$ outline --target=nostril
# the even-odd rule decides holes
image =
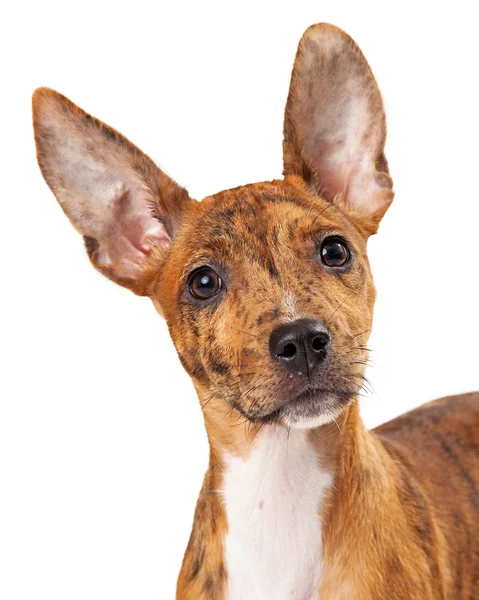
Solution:
[[[321,321],[303,318],[292,322],[281,324],[272,331],[269,341],[269,349],[271,357],[276,361],[281,364],[283,369],[294,372],[310,378],[314,369],[325,363],[329,348],[332,342],[329,332]]]
[[[283,358],[293,358],[295,355],[297,351],[295,344],[291,343],[287,343],[284,347],[282,352],[278,353],[277,356]]]
[[[323,350],[329,342],[330,339],[328,334],[324,332],[325,333],[320,333],[313,338],[312,343],[312,347],[315,352],[319,352]]]

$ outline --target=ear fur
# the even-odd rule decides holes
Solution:
[[[140,295],[148,294],[148,283],[145,274],[152,251],[158,256],[165,253],[173,238],[190,199],[186,191],[161,171],[152,160],[119,133],[85,112],[59,93],[47,88],[40,88],[33,94],[33,120],[38,162],[45,180],[74,226],[84,237],[87,252],[94,266],[106,276]]]
[[[384,153],[386,125],[382,99],[372,72],[360,49],[346,33],[332,25],[321,23],[308,28],[300,41],[294,65],[285,113],[283,150],[284,158],[284,175],[299,175],[328,200],[338,202],[360,225],[367,234],[376,233],[379,222],[393,199],[392,183]]]

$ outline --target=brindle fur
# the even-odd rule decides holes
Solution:
[[[365,430],[357,407],[368,356],[366,344],[372,324],[375,291],[365,246],[392,199],[392,184],[384,154],[385,126],[380,95],[370,69],[354,42],[339,30],[323,24],[310,28],[300,44],[285,115],[284,179],[244,186],[195,202],[123,136],[87,114],[54,91],[41,89],[34,96],[34,120],[38,157],[43,175],[77,228],[84,235],[90,260],[108,277],[140,294],[149,296],[166,319],[181,362],[194,382],[203,410],[210,447],[210,463],[196,509],[194,524],[178,581],[178,600],[226,600],[228,573],[224,558],[224,541],[228,526],[221,495],[225,452],[247,458],[262,427],[275,422],[277,409],[294,391],[296,383],[271,361],[267,344],[272,330],[296,314],[322,320],[334,339],[333,358],[322,374],[322,388],[337,392],[331,409],[339,413],[337,421],[308,431],[309,443],[316,449],[319,465],[334,474],[334,484],[322,506],[323,572],[318,594],[322,600],[471,600],[479,598],[479,393],[450,397],[426,405],[372,431]],[[137,277],[101,260],[105,240],[72,210],[72,191],[51,148],[59,131],[50,124],[60,122],[70,139],[89,140],[88,152],[105,167],[126,168],[136,187],[126,193],[144,193],[149,209],[166,231],[161,243],[146,243]],[[331,78],[338,69],[350,73],[368,92],[368,113],[378,133],[372,159],[376,171],[372,180],[376,203],[373,211],[348,202],[347,195],[324,185],[320,163],[316,164],[304,142],[303,112],[310,111],[317,64],[324,64],[322,73]],[[187,279],[192,269],[207,264],[215,268],[225,283],[226,292],[203,304],[188,294]],[[325,270],[318,260],[318,245],[325,236],[335,234],[347,238],[354,257],[350,267],[336,272]],[[328,36],[339,46],[328,62],[321,53]],[[330,94],[343,92],[340,84],[322,87]]]

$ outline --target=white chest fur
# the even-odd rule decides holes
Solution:
[[[228,455],[225,457],[226,469],[223,488],[223,493],[228,525],[228,532],[225,542],[225,557],[228,576],[228,600],[317,600],[317,591],[321,574],[321,523],[319,514],[322,500],[326,491],[332,484],[332,475],[320,469],[315,451],[307,442],[305,430],[291,430],[289,434],[284,428],[265,426],[254,443],[254,448],[246,460]]]

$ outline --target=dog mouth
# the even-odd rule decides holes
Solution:
[[[354,397],[354,393],[348,390],[323,388],[319,387],[308,387],[266,413],[251,415],[239,406],[235,406],[243,416],[253,422],[282,424],[288,427],[307,428],[332,422],[346,404]]]
[[[303,392],[280,408],[280,413],[278,416],[282,423],[290,427],[303,428],[308,428],[323,425],[330,422],[335,418],[351,396],[341,391],[336,391],[321,389],[310,389]]]

